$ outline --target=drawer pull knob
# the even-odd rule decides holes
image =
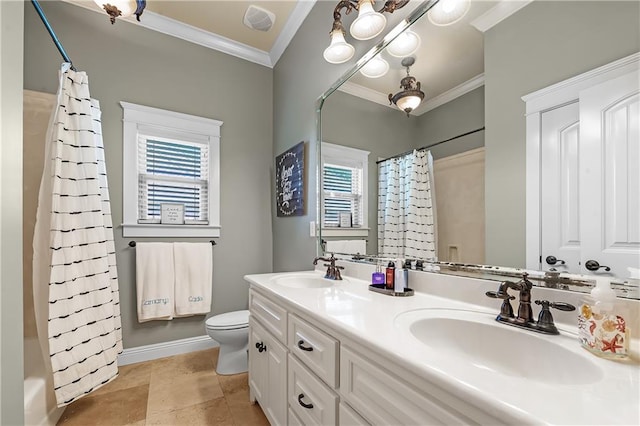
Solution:
[[[298,401],[301,406],[307,409],[311,409],[313,408],[313,404],[307,404],[302,401],[303,397],[304,399],[304,393],[303,395],[302,393],[298,395]]]
[[[255,346],[258,350],[260,353],[267,350],[266,345],[262,342],[257,342],[255,345]]]
[[[299,340],[297,343],[297,347],[302,350],[305,351],[313,351],[313,347],[308,347],[304,346],[304,340]]]

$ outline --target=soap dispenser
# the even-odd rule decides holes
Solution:
[[[585,297],[579,309],[578,326],[579,339],[582,346],[594,354],[604,358],[625,359],[629,357],[629,339],[630,331],[626,322],[623,304],[617,299],[614,291],[610,286],[610,280],[606,277],[596,277],[596,285],[592,290],[589,296]]]

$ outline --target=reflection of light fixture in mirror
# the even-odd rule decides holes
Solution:
[[[358,16],[353,22],[350,28],[350,32],[353,37],[359,40],[367,40],[375,37],[383,31],[386,25],[386,18],[382,13],[386,12],[391,13],[405,6],[410,0],[386,0],[384,6],[378,11],[374,11],[373,6],[375,0],[340,0],[334,9],[333,15],[334,20],[331,32],[331,41],[330,45],[324,52],[324,57],[328,62],[336,64],[345,62],[351,58],[355,49],[345,41],[345,31],[341,20],[342,16],[341,12],[344,8],[347,15],[354,10],[358,10]],[[346,54],[351,51],[350,55]]]
[[[411,31],[407,30],[397,36],[387,47],[387,52],[391,55],[395,57],[402,58],[407,57],[411,55],[416,52],[420,44],[420,40],[419,36],[415,33]]]
[[[140,18],[146,6],[146,0],[94,0],[94,2],[110,16],[111,23],[114,24],[117,17],[127,17],[135,14],[138,21],[140,21]]]
[[[440,0],[437,4],[430,9],[427,14],[429,19],[434,25],[441,26],[450,25],[457,22],[465,16],[470,7],[470,0]]]
[[[378,78],[384,76],[388,72],[389,68],[389,64],[383,59],[379,56],[375,56],[375,57],[368,61],[360,70],[363,75],[369,78]]]
[[[389,101],[397,106],[401,110],[405,112],[409,116],[411,112],[420,105],[425,95],[420,89],[421,83],[416,81],[415,77],[410,76],[409,69],[415,62],[414,57],[408,57],[403,59],[401,63],[403,67],[406,67],[407,75],[401,80],[400,87],[404,89],[394,95],[389,93],[388,97]]]
[[[331,34],[331,41],[330,46],[325,49],[323,55],[326,61],[333,64],[339,64],[347,61],[353,57],[355,51],[354,47],[346,42],[344,36],[344,32],[341,28],[335,29],[335,27]]]

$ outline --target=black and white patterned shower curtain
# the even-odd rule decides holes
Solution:
[[[379,163],[378,168],[378,254],[383,257],[408,259],[437,260],[437,241],[434,186],[433,185],[433,160],[429,151],[423,151],[414,150],[413,153]]]
[[[90,98],[87,74],[69,69],[69,64],[63,64],[56,106],[50,120],[45,149],[45,161],[40,189],[34,236],[33,280],[36,317],[39,337],[53,380],[58,406],[63,406],[96,389],[117,376],[117,355],[122,352],[122,342],[118,283],[110,206],[100,119],[101,115],[98,101]]]

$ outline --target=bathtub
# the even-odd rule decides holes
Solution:
[[[25,338],[24,343],[24,407],[25,425],[30,426],[34,426],[55,425],[61,416],[64,409],[56,407],[56,405],[51,376],[47,374],[43,360],[41,350],[37,338]]]

